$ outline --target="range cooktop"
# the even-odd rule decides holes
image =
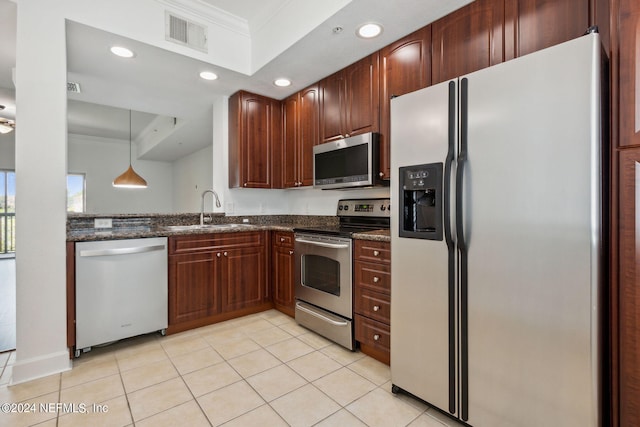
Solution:
[[[340,222],[338,226],[315,226],[294,228],[294,232],[349,237],[354,233],[382,229],[386,229],[390,228],[390,217],[391,215],[389,198],[377,198],[375,199],[343,199],[338,202],[337,211]]]

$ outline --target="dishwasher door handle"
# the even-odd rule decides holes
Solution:
[[[154,245],[152,246],[142,246],[122,248],[107,249],[93,250],[84,250],[80,251],[79,256],[82,257],[113,256],[131,254],[145,253],[149,252],[165,250],[166,245]]]

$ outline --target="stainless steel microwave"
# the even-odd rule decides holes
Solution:
[[[313,147],[313,184],[314,188],[327,189],[337,189],[342,188],[372,186],[378,184],[379,180],[379,133],[366,133],[355,136],[318,145]]]

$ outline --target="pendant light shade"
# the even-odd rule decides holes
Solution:
[[[136,173],[132,167],[132,154],[131,156],[132,148],[131,125],[131,109],[129,115],[129,168],[122,174],[115,178],[112,184],[114,187],[123,188],[147,188],[147,184],[146,180]]]

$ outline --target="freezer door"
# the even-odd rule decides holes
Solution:
[[[461,259],[461,276],[468,272],[468,284],[461,283],[463,307],[468,300],[468,353],[462,348],[462,358],[468,358],[468,402],[462,401],[462,418],[475,427],[503,427],[552,425],[581,427],[598,425],[598,320],[597,315],[600,248],[600,202],[601,198],[599,57],[600,43],[597,35],[591,35],[466,76],[468,90],[467,161],[460,165],[463,177],[462,202],[464,244],[468,249],[468,260]]]
[[[391,100],[391,204],[396,210],[391,217],[392,255],[391,310],[391,374],[393,384],[446,411],[457,414],[456,386],[455,293],[455,254],[448,212],[452,204],[451,183],[449,179],[455,156],[457,101],[456,82],[445,82]],[[442,212],[432,216],[446,224],[439,224],[430,232],[399,233],[399,220],[403,214],[402,193],[408,188],[401,188],[399,173],[401,168],[405,171],[427,171],[442,174]],[[437,236],[436,229],[443,229],[443,236]],[[399,237],[402,233],[409,237]]]

